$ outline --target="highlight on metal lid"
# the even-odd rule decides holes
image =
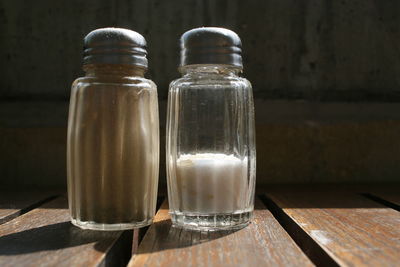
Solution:
[[[93,31],[86,35],[84,39],[83,65],[92,64],[126,64],[139,66],[147,69],[148,63],[146,56],[147,55],[145,38],[140,34],[131,30],[120,28],[101,28]]]
[[[211,27],[203,27],[190,30],[182,35],[180,40],[181,52],[181,57],[180,66],[199,64],[224,64],[242,67],[241,45],[241,41],[238,35],[234,32],[225,28]]]

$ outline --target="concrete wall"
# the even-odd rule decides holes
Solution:
[[[81,75],[82,38],[93,29],[107,26],[126,27],[142,33],[147,38],[150,63],[149,75],[159,86],[161,125],[163,129],[165,114],[165,102],[169,81],[179,76],[176,70],[179,55],[177,40],[184,31],[201,26],[220,26],[230,28],[239,34],[243,42],[245,70],[244,74],[253,84],[256,101],[258,160],[258,183],[321,182],[397,181],[400,174],[400,114],[400,49],[400,2],[396,0],[377,1],[373,0],[346,0],[340,1],[318,0],[303,1],[289,0],[242,1],[180,0],[168,1],[96,0],[44,1],[0,0],[0,65],[2,72],[0,83],[0,184],[54,186],[65,184],[65,132],[70,85],[75,78]]]

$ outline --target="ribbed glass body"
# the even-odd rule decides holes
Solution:
[[[249,223],[253,211],[256,161],[254,122],[254,110],[251,84],[245,79],[237,76],[241,68],[221,65],[190,65],[181,68],[183,77],[172,82],[169,91],[167,123],[167,145],[166,152],[168,193],[171,217],[174,225],[185,228],[213,230],[235,228],[239,228]]]
[[[151,81],[144,78],[144,70],[137,67],[124,65],[85,65],[86,76],[78,79],[73,83],[70,102],[68,127],[67,164],[69,206],[71,214],[72,223],[84,229],[105,230],[119,230],[140,227],[150,224],[155,213],[158,179],[159,157],[159,129],[157,92],[156,85]]]

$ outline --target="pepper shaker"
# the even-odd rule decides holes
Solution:
[[[197,230],[219,230],[245,227],[249,222],[253,211],[254,201],[256,154],[255,145],[254,108],[251,83],[238,75],[243,69],[241,53],[241,41],[237,34],[227,29],[210,27],[204,27],[191,30],[183,34],[180,40],[181,48],[181,60],[179,70],[183,76],[170,84],[168,103],[166,153],[168,192],[171,218],[174,226]]]
[[[116,28],[104,28],[90,32],[84,39],[84,49],[83,68],[86,74],[73,82],[71,93],[68,126],[67,155],[68,195],[72,223],[80,228],[96,230],[121,230],[142,227],[150,224],[155,213],[158,178],[159,156],[159,130],[157,92],[156,85],[150,80],[143,78],[148,66],[146,55],[146,42],[143,36],[131,30]]]

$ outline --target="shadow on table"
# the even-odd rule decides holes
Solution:
[[[295,209],[381,209],[392,208],[398,210],[400,209],[400,183],[386,183],[380,184],[372,183],[370,184],[312,184],[308,185],[304,184],[278,185],[273,185],[260,188],[257,189],[257,196],[269,207],[273,204],[282,209],[294,208]]]
[[[70,248],[92,243],[94,244],[94,249],[100,252],[106,252],[111,246],[115,246],[115,240],[126,239],[130,241],[124,242],[123,246],[127,247],[132,244],[133,231],[125,231],[120,239],[121,231],[110,232],[83,230],[73,225],[69,222],[61,222],[1,236],[0,239],[0,255],[17,255]],[[180,228],[172,227],[170,219],[162,221],[156,222],[151,226],[157,237],[156,243],[153,247],[141,246],[137,254],[152,252],[169,249],[179,248],[197,245],[224,237],[240,230],[220,231],[215,232],[205,231],[196,231],[184,230]],[[158,246],[157,242],[161,242],[163,246]]]
[[[119,236],[122,232],[104,232],[98,231],[82,230],[74,226],[69,222],[61,222],[27,230],[6,235],[0,237],[0,255],[14,255],[38,252],[49,250],[55,250],[79,246],[90,243],[95,243],[95,249],[104,253],[109,247]]]
[[[199,245],[205,243],[215,240],[220,239],[239,231],[245,230],[247,227],[240,229],[227,230],[217,231],[203,231],[187,230],[172,226],[170,218],[165,220],[159,221],[152,224],[150,229],[151,233],[147,233],[148,237],[151,238],[155,237],[154,242],[148,242],[142,243],[137,252],[134,253],[138,254],[142,254],[172,249],[182,248]]]

